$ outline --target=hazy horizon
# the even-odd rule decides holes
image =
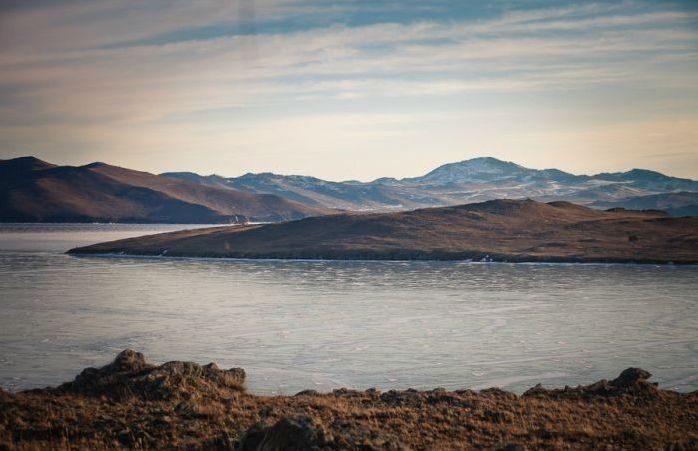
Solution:
[[[251,172],[310,175],[327,180],[371,180],[385,176],[400,178],[422,175],[443,164],[486,155],[532,168],[554,168],[577,174],[647,169],[698,180],[698,4],[691,2],[600,2],[580,4],[535,0],[473,4],[449,2],[316,2],[304,0],[230,1],[60,1],[6,1],[0,9],[0,159],[31,155],[58,164],[80,165],[95,161],[156,173],[182,171],[233,176]]]

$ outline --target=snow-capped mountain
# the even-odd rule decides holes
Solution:
[[[217,187],[225,186],[232,189],[254,193],[273,194],[308,205],[351,210],[393,210],[452,205],[502,198],[530,198],[544,201],[565,200],[587,205],[599,206],[603,203],[621,203],[642,196],[679,192],[698,192],[698,181],[667,176],[658,172],[640,169],[624,172],[590,175],[576,175],[556,169],[534,169],[489,157],[482,157],[443,165],[420,177],[398,179],[385,177],[369,182],[348,181],[342,182],[325,181],[314,177],[267,173],[255,174],[249,173],[239,177],[201,176],[190,173],[166,173],[165,176]]]

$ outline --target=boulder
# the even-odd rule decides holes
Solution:
[[[317,391],[312,389],[307,389],[299,392],[294,395],[299,397],[302,396],[317,396],[321,394]]]
[[[651,395],[657,392],[657,384],[648,382],[651,375],[648,371],[638,368],[630,368],[625,370],[616,378],[610,381],[604,379],[586,386],[580,385],[574,388],[567,386],[563,389],[546,389],[540,383],[525,392],[522,396],[550,396],[557,397],[566,396],[570,397],[587,396],[617,396],[630,393],[646,395]]]
[[[618,377],[611,381],[611,385],[618,388],[628,389],[647,384],[647,380],[652,376],[648,371],[638,368],[631,367],[623,371]]]
[[[296,417],[285,417],[277,421],[274,425],[267,427],[256,425],[246,432],[239,447],[243,451],[279,451],[283,450],[290,451],[319,450],[328,449],[331,437],[319,421],[307,416],[300,416]]]
[[[130,350],[126,350],[119,353],[113,362],[101,368],[86,368],[72,381],[57,387],[57,391],[70,392],[93,396],[104,396],[116,399],[123,399],[134,396],[146,399],[159,400],[185,396],[195,390],[202,392],[224,389],[242,390],[245,379],[245,371],[239,367],[226,370],[219,369],[214,363],[203,366],[192,362],[174,361],[158,366],[146,362],[143,354]]]

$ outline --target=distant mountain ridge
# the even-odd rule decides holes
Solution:
[[[503,198],[530,198],[542,201],[564,200],[600,208],[600,202],[615,202],[614,206],[632,205],[635,197],[680,192],[698,192],[698,181],[668,176],[655,171],[636,169],[625,172],[576,175],[556,169],[532,169],[490,157],[481,157],[443,165],[420,177],[398,179],[385,177],[369,182],[346,181],[342,182],[326,181],[315,177],[266,173],[249,173],[239,177],[203,176],[192,173],[164,173],[163,176],[185,180],[209,186],[224,187],[247,192],[273,194],[312,206],[338,209],[387,211],[453,205]],[[674,213],[679,211],[670,203],[664,206]],[[686,205],[682,205],[683,211],[693,211]]]
[[[58,166],[30,156],[0,161],[0,222],[124,222],[197,223],[275,222],[334,213],[338,210],[386,212],[466,204],[496,199],[531,199],[547,202],[564,200],[596,208],[662,209],[676,216],[698,216],[698,181],[667,176],[658,172],[638,169],[625,172],[577,175],[554,169],[537,170],[489,157],[484,157],[443,165],[422,176],[400,179],[385,177],[369,182],[350,181],[334,182],[308,176],[248,173],[240,177],[204,176],[189,172],[168,173],[157,175],[97,162],[82,166]]]
[[[275,195],[247,193],[225,187],[213,187],[118,167],[98,162],[79,167],[54,165],[32,157],[23,157],[9,160],[0,160],[0,222],[133,222],[156,223],[224,223],[254,221],[275,221],[297,219],[315,215],[328,214],[330,210],[296,203]]]

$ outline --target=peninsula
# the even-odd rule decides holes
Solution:
[[[405,212],[369,214],[343,214],[309,218],[275,224],[211,228],[180,231],[121,240],[72,249],[71,254],[118,254],[156,256],[299,259],[406,260],[465,260],[510,262],[653,263],[669,263],[684,264],[698,263],[698,217],[671,217],[664,212],[655,210],[637,211],[620,209],[596,210],[566,202],[543,203],[531,200],[495,200],[458,206],[422,209]]]

